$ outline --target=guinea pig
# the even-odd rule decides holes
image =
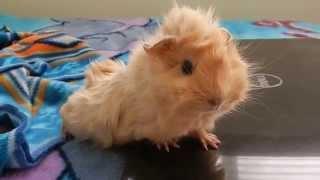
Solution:
[[[61,112],[64,122],[64,127],[66,131],[81,139],[91,139],[107,148],[115,144],[122,144],[137,140],[148,139],[159,147],[169,151],[170,146],[179,148],[178,141],[181,137],[189,136],[198,137],[206,150],[208,147],[217,148],[221,141],[212,132],[216,121],[223,115],[231,111],[247,98],[250,85],[248,65],[240,54],[237,46],[230,34],[215,21],[211,11],[196,10],[185,6],[181,7],[176,5],[164,18],[163,22],[157,31],[147,39],[141,42],[133,49],[127,66],[110,60],[93,63],[86,73],[86,86],[74,93],[62,107]]]

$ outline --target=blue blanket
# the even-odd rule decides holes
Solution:
[[[156,21],[150,19],[140,18],[129,20],[106,21],[86,20],[49,20],[23,19],[6,16],[0,16],[0,24],[4,25],[0,32],[0,155],[0,174],[3,169],[20,169],[36,165],[63,141],[61,130],[62,120],[59,113],[60,107],[71,93],[82,85],[83,79],[83,73],[89,63],[128,53],[129,50],[138,38],[153,31]],[[78,30],[85,25],[90,25],[90,29]],[[28,33],[17,32],[17,31],[32,30]],[[8,27],[14,27],[12,32]],[[73,36],[66,35],[65,33],[72,34]],[[14,173],[14,177],[18,175]]]
[[[70,93],[79,88],[82,82],[83,72],[88,64],[92,61],[102,59],[101,55],[78,39],[59,33],[46,32],[26,35],[22,39],[16,32],[0,32],[0,36],[5,33],[9,38],[10,34],[16,38],[0,39],[2,44],[11,44],[11,41],[20,39],[19,41],[0,52],[0,125],[7,128],[6,133],[0,133],[0,171],[4,168],[19,168],[31,166],[35,164],[51,149],[56,145],[62,142],[63,139],[61,131],[61,118],[59,113],[59,109]]]

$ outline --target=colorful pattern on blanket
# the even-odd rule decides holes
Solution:
[[[83,72],[88,64],[94,60],[98,60],[101,56],[94,50],[88,46],[82,41],[62,33],[42,32],[44,33],[30,34],[22,36],[18,35],[20,40],[7,48],[3,49],[0,53],[0,124],[5,124],[10,131],[0,134],[0,156],[1,168],[22,168],[32,166],[37,163],[42,156],[47,155],[48,151],[63,140],[61,129],[61,118],[59,114],[59,109],[62,103],[66,100],[67,96],[80,86],[83,78]]]
[[[82,179],[100,179],[104,177],[114,177],[111,179],[120,179],[123,160],[111,151],[103,152],[72,141],[49,154],[54,147],[61,142],[61,121],[58,111],[61,104],[65,101],[67,96],[81,85],[82,73],[91,60],[98,60],[115,56],[126,62],[128,57],[128,53],[136,41],[144,37],[154,31],[162,20],[156,19],[141,18],[124,20],[94,20],[72,19],[63,20],[55,19],[24,19],[0,15],[0,25],[6,25],[17,31],[32,31],[36,34],[24,33],[16,33],[4,28],[0,34],[0,46],[7,46],[16,41],[12,46],[1,51],[0,66],[1,81],[0,86],[0,169],[7,168],[21,168],[39,165],[32,168],[16,171],[6,171],[1,179],[74,179],[78,177]],[[235,39],[269,39],[292,38],[320,38],[320,26],[308,23],[291,21],[262,20],[264,21],[222,21],[221,24],[229,30]],[[67,33],[78,38],[73,38],[62,33]],[[98,53],[92,49],[103,50]],[[82,40],[87,41],[88,46]],[[95,176],[91,177],[93,171]],[[53,30],[58,32],[48,32]]]

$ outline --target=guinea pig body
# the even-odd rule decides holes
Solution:
[[[228,33],[217,25],[212,19],[212,13],[185,7],[176,6],[169,12],[159,30],[145,42],[141,42],[132,52],[127,68],[112,61],[97,62],[90,67],[86,74],[87,86],[70,96],[66,104],[60,109],[64,120],[64,129],[79,138],[90,138],[106,147],[116,144],[122,144],[135,140],[148,139],[155,143],[168,149],[169,145],[176,146],[176,141],[183,136],[193,135],[199,138],[205,147],[210,146],[216,148],[220,141],[210,132],[214,127],[214,122],[221,116],[230,111],[241,102],[245,101],[249,89],[248,66],[242,59],[235,44]]]

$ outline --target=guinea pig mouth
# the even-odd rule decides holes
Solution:
[[[213,113],[218,111],[220,106],[216,105],[214,105],[208,104],[210,105],[206,105],[202,110],[203,113]]]

